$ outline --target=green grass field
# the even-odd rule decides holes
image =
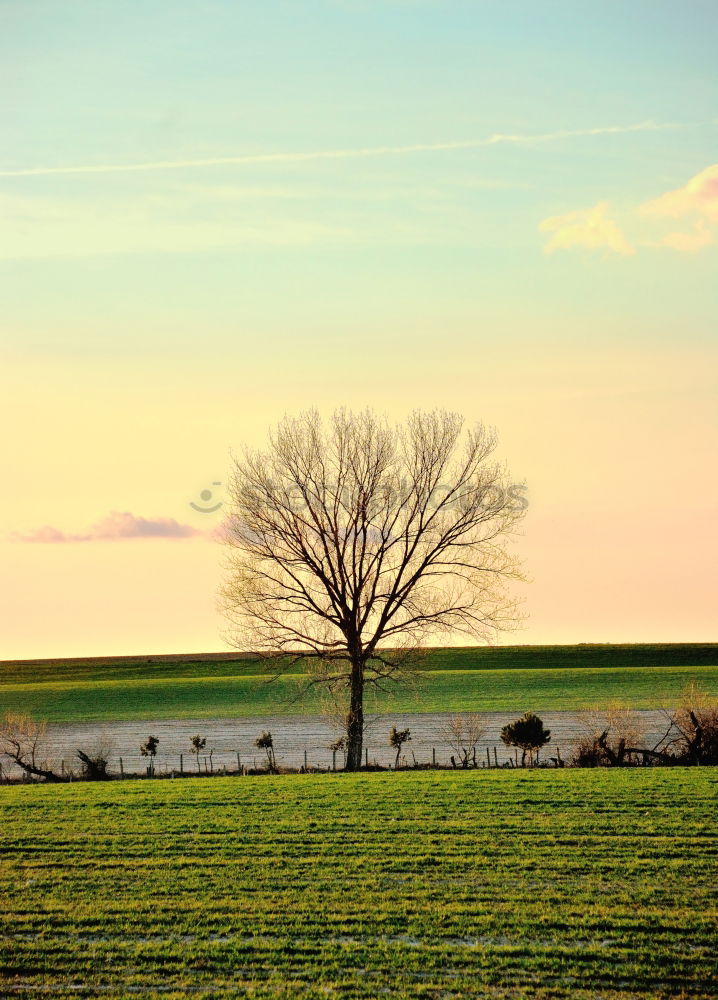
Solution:
[[[435,650],[427,654],[414,684],[398,689],[394,696],[368,699],[369,712],[525,711],[576,710],[618,699],[635,708],[657,708],[673,706],[687,683],[696,679],[711,693],[718,696],[718,644],[644,645],[628,646],[509,647]],[[265,664],[245,657],[187,656],[10,662],[0,664],[0,706],[6,711],[23,711],[52,722],[104,722],[139,719],[196,718],[310,714],[320,711],[317,691],[297,701],[305,677],[295,670],[268,684]]]
[[[356,997],[611,1000],[715,997],[718,853],[715,818],[718,771],[676,768],[621,771],[441,772],[240,778],[0,788],[0,893],[3,903],[0,949],[0,995],[144,997],[352,998]]]

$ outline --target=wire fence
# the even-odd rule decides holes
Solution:
[[[60,773],[79,772],[78,749],[90,754],[100,751],[107,758],[112,775],[146,774],[149,765],[156,775],[233,772],[265,769],[268,763],[265,751],[254,745],[262,732],[271,732],[276,763],[280,769],[341,770],[344,766],[344,751],[329,748],[342,734],[322,716],[267,716],[254,718],[141,721],[48,725],[42,753]],[[409,729],[411,738],[400,750],[399,766],[451,766],[452,755],[458,763],[458,755],[446,733],[452,713],[393,714],[369,717],[365,728],[364,766],[389,768],[396,765],[396,751],[389,743],[390,728]],[[476,767],[508,767],[520,764],[521,752],[505,746],[500,739],[501,728],[516,718],[515,713],[480,713],[483,731],[476,744]],[[551,739],[539,756],[545,760],[558,754],[566,761],[579,740],[587,734],[585,714],[574,712],[541,712],[544,725],[551,730]],[[640,711],[635,713],[649,746],[666,731],[666,715],[661,711]],[[22,772],[6,758],[0,770],[0,779],[16,780]],[[151,734],[158,739],[156,756],[150,759],[140,753],[140,747]],[[206,745],[197,755],[190,743],[194,735],[206,740]]]

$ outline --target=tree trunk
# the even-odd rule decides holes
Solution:
[[[689,761],[692,764],[700,764],[703,738],[703,728],[700,723],[694,712],[691,709],[689,716],[694,727],[694,732],[692,737],[687,740],[688,745]]]
[[[66,780],[49,769],[44,769],[24,760],[14,755],[10,754],[20,768],[22,768],[26,775],[31,776],[43,777],[47,782],[54,783],[59,783]]]
[[[352,662],[350,686],[350,704],[347,718],[346,771],[358,771],[361,766],[363,743],[363,728],[364,724],[363,709],[363,688],[364,684],[363,671],[363,663],[360,659]]]

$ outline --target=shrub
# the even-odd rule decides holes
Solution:
[[[340,736],[327,746],[332,753],[333,757],[333,768],[335,765],[337,752],[343,752],[344,760],[344,766],[346,766],[347,746],[347,741],[345,736]]]
[[[520,718],[504,727],[501,732],[501,740],[505,745],[519,747],[522,751],[521,765],[524,766],[527,751],[529,753],[531,765],[534,761],[534,752],[537,760],[540,748],[550,741],[550,730],[545,729],[542,720],[532,712],[527,712]]]
[[[405,743],[411,740],[410,729],[398,730],[393,726],[389,735],[389,744],[396,749],[395,769],[398,768],[401,750],[404,744]]]
[[[636,754],[641,754],[646,761],[648,752],[644,745],[644,734],[645,726],[639,714],[618,701],[611,701],[604,710],[589,710],[581,714],[584,733],[575,746],[571,761],[574,766],[588,767],[607,766],[624,766],[631,763]]]
[[[142,756],[149,758],[148,773],[150,776],[154,775],[154,759],[156,755],[159,742],[158,738],[151,735],[146,740],[140,747],[140,752]]]
[[[692,764],[713,765],[718,764],[718,701],[712,699],[700,685],[693,683],[684,690],[680,707],[673,717],[673,727],[677,734],[674,740],[677,756],[682,763]]]
[[[89,781],[109,780],[110,776],[108,772],[108,767],[109,761],[101,752],[87,753],[79,749],[77,749],[76,754],[81,763],[81,777]]]
[[[268,731],[263,731],[261,735],[255,740],[255,746],[265,750],[267,757],[269,770],[276,773],[276,759],[274,749],[272,733]]]
[[[191,751],[196,757],[198,774],[201,771],[199,758],[200,754],[206,747],[207,740],[199,735],[196,735],[190,739]]]

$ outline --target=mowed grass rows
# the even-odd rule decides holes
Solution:
[[[709,768],[617,771],[441,772],[241,778],[1,788],[2,995],[213,997],[569,998],[576,1000],[685,997],[714,998],[718,964],[715,953],[717,852],[715,813],[718,774]]]

